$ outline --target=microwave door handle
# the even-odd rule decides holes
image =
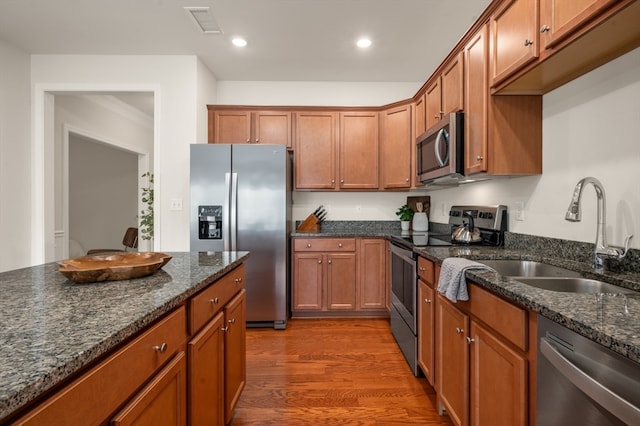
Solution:
[[[449,147],[447,134],[446,130],[443,128],[439,130],[439,131],[436,137],[436,141],[434,145],[434,149],[436,158],[440,167],[444,167],[448,163],[449,157]],[[440,144],[444,138],[446,151],[445,157],[443,160],[440,154]]]

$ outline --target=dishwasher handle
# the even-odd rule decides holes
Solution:
[[[628,424],[638,424],[640,421],[640,408],[634,405],[600,383],[586,373],[559,352],[547,338],[540,338],[540,351],[545,358],[564,376],[580,390],[616,417]]]

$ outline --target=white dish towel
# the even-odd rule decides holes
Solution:
[[[469,300],[465,275],[465,271],[472,269],[494,270],[488,266],[465,258],[454,257],[450,257],[443,260],[441,267],[437,290],[447,298],[455,303],[459,300],[464,301]]]

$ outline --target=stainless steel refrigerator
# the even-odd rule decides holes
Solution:
[[[247,326],[272,326],[277,329],[285,329],[289,311],[289,259],[291,223],[291,156],[284,145],[224,144],[192,144],[190,156],[190,212],[191,216],[190,237],[190,251],[249,251],[250,255],[246,262]]]

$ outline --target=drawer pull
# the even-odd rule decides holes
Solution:
[[[343,244],[342,243],[338,243],[338,247],[341,248],[343,247]]]
[[[233,280],[235,281],[233,282],[239,283],[243,281],[243,279],[241,278],[237,278]]]
[[[426,271],[426,268],[422,267],[417,268],[420,269],[418,270],[422,272]]]
[[[433,301],[430,299],[426,298],[424,299],[425,303],[429,304]]]
[[[318,260],[318,264],[321,264],[322,262],[322,260]]]
[[[163,353],[165,352],[167,348],[167,344],[165,343],[160,344],[162,345],[157,345],[152,347],[152,349],[162,354]]]
[[[235,318],[231,318],[233,319],[229,319],[228,322],[230,324],[235,324],[236,321]]]
[[[307,246],[307,248],[311,248],[312,247],[311,243],[308,243]]]
[[[227,326],[223,327],[221,329],[222,332],[227,332],[229,329],[229,327]]]
[[[532,41],[528,39],[527,38],[524,42],[524,46],[529,46],[533,44],[533,41]]]
[[[457,328],[456,326],[455,331],[457,334],[461,334],[465,331],[464,330],[458,327]]]
[[[475,340],[475,339],[468,337],[466,337],[467,342],[470,344],[474,342]]]
[[[217,297],[213,297],[215,298],[210,299],[210,303],[214,304],[218,304],[219,302],[219,298]]]

